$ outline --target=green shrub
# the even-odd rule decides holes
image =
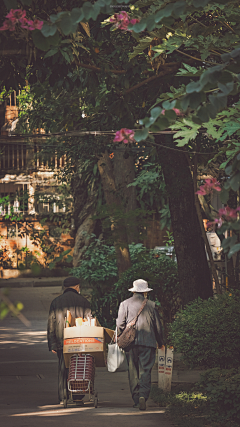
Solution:
[[[142,255],[142,256],[132,267],[122,274],[121,278],[115,283],[109,295],[106,295],[106,301],[110,301],[112,313],[114,320],[117,316],[118,308],[121,301],[132,296],[132,294],[127,290],[133,286],[133,281],[140,278],[147,281],[150,288],[154,289],[149,294],[149,298],[154,301],[155,301],[162,319],[164,328],[166,329],[168,323],[172,321],[176,313],[180,307],[180,294],[177,268],[177,264],[165,255],[158,256],[154,251],[148,251],[148,252]]]
[[[182,353],[184,361],[191,367],[204,366],[209,368],[218,367],[225,368],[238,367],[240,358],[240,292],[236,291],[231,294],[227,293],[204,301],[199,299],[191,303],[184,309],[178,313],[176,319],[170,326],[169,343],[174,346],[175,351]]]
[[[207,398],[204,394],[200,392],[195,390],[195,385],[191,384],[190,388],[188,383],[187,385],[188,390],[182,390],[187,387],[185,384],[182,384],[179,391],[173,389],[171,392],[167,393],[160,389],[157,385],[153,384],[151,388],[150,398],[161,407],[166,407],[172,405],[179,407],[186,407],[205,405]]]
[[[164,255],[159,256],[152,250],[147,250],[141,243],[129,245],[129,249],[132,263],[132,267],[124,273],[118,281],[118,275],[115,250],[113,246],[106,245],[103,241],[96,239],[95,236],[91,236],[93,240],[85,252],[82,260],[80,266],[71,270],[71,274],[81,278],[91,287],[92,298],[91,300],[92,310],[103,326],[114,327],[120,302],[132,295],[128,290],[131,287],[134,280],[141,278],[148,281],[149,285],[153,290],[149,295],[152,300],[156,301],[165,326],[172,321],[175,314],[178,310],[180,306],[178,276],[176,263]]]
[[[232,422],[240,422],[240,368],[227,369],[225,370],[219,368],[215,368],[205,372],[205,373],[201,375],[201,380],[199,383],[200,387],[204,390],[204,394],[207,396],[208,404],[210,408],[210,415],[212,419],[217,420],[221,422],[226,421],[232,426]],[[237,362],[239,363],[239,358]]]

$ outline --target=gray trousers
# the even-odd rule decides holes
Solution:
[[[64,358],[63,355],[63,351],[57,351],[58,359],[58,396],[59,402],[63,401],[64,397],[64,389],[67,389],[67,384],[68,370],[65,366]]]
[[[139,397],[144,397],[147,402],[151,389],[151,371],[154,365],[155,361],[156,349],[152,347],[148,347],[139,345],[135,345],[130,351],[126,353],[129,369],[128,373],[130,390],[132,395],[132,399],[136,405],[139,401]]]

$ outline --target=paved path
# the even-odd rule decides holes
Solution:
[[[125,425],[129,427],[173,427],[165,415],[165,410],[156,406],[152,401],[148,402],[147,412],[132,408],[133,403],[129,391],[127,373],[110,374],[105,368],[98,368],[96,378],[96,388],[99,394],[99,406],[96,410],[85,398],[85,404],[83,408],[72,406],[65,409],[57,404],[57,363],[56,356],[48,351],[46,336],[46,326],[48,310],[51,300],[61,292],[61,287],[51,287],[49,288],[12,288],[9,296],[12,301],[23,301],[24,307],[23,313],[31,322],[31,328],[22,325],[19,320],[10,316],[0,322],[0,414],[1,424],[5,427],[48,427],[52,426],[69,427],[81,426],[88,427],[119,427]],[[157,372],[156,369],[153,373],[153,381],[157,381]]]

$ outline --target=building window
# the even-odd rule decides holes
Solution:
[[[7,227],[7,236],[8,240],[10,238],[15,238],[17,234],[16,228],[16,224],[8,224]]]

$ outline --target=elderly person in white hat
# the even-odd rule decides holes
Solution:
[[[133,287],[128,290],[134,294],[133,296],[123,301],[119,307],[117,322],[118,333],[121,334],[129,322],[133,320],[143,306],[143,308],[136,322],[136,335],[135,340],[126,353],[129,367],[129,381],[130,389],[134,403],[134,407],[144,410],[146,409],[146,402],[149,396],[151,388],[151,371],[155,362],[156,347],[161,348],[163,344],[162,328],[160,318],[154,302],[147,300],[146,306],[144,303],[146,297],[152,289],[148,287],[148,284],[145,280],[139,279],[133,282]]]

